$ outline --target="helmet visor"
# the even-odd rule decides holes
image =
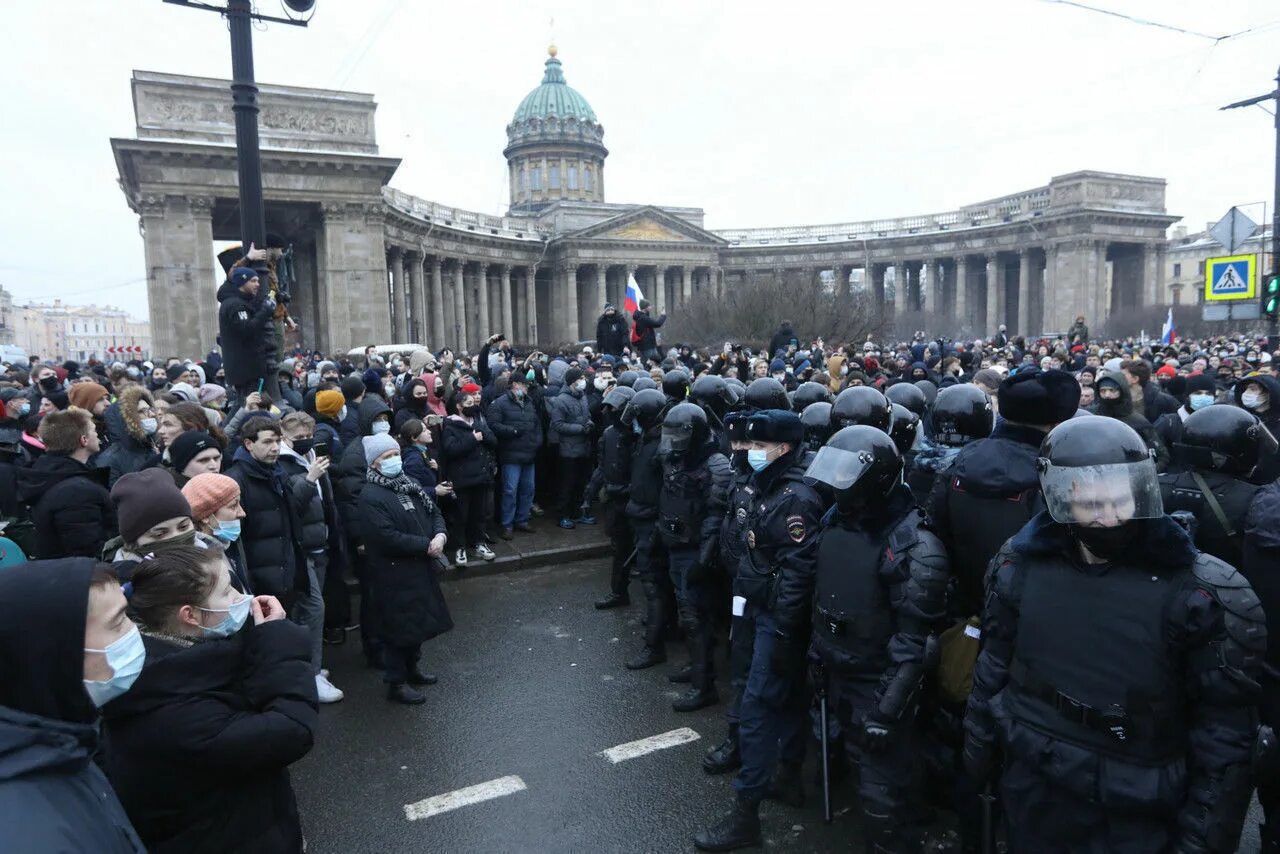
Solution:
[[[1138,462],[1074,467],[1061,467],[1045,463],[1039,476],[1048,511],[1055,522],[1078,525],[1110,527],[1133,520],[1156,518],[1163,515],[1163,504],[1154,460],[1149,459]]]
[[[658,450],[660,454],[683,453],[688,451],[692,444],[693,432],[691,424],[671,427],[664,425],[661,431],[661,436]]]
[[[853,486],[873,465],[873,455],[867,451],[851,451],[824,445],[817,453],[804,475],[805,482],[811,485],[818,483],[826,484],[836,490],[846,490]]]
[[[1275,436],[1270,431],[1260,420],[1255,426],[1257,433],[1260,460],[1264,460],[1273,455],[1275,455],[1280,447]]]

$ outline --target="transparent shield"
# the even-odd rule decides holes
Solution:
[[[1048,511],[1054,520],[1060,523],[1110,527],[1136,519],[1158,518],[1164,514],[1155,461],[1149,459],[1139,462],[1076,467],[1057,467],[1047,463],[1041,472],[1040,480]]]
[[[670,427],[664,426],[661,431],[661,436],[658,449],[660,454],[683,453],[688,451],[692,443],[692,430],[684,427]]]
[[[806,483],[824,483],[837,490],[847,490],[873,465],[873,455],[866,451],[850,451],[827,446],[820,448],[805,473]]]

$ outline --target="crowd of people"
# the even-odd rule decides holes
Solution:
[[[296,351],[269,378],[253,374],[240,347],[270,314],[248,267],[234,267],[224,288],[238,332],[202,359],[4,365],[0,402],[0,599],[0,807],[15,850],[302,851],[304,839],[287,769],[312,747],[320,705],[344,698],[324,667],[324,647],[356,636],[392,702],[419,706],[438,677],[424,669],[423,643],[453,628],[438,572],[496,558],[493,546],[551,524],[568,531],[601,523],[613,544],[609,587],[595,608],[629,607],[634,581],[644,594],[644,639],[625,667],[657,667],[682,643],[688,656],[668,677],[689,687],[673,704],[678,713],[718,704],[725,681],[727,737],[702,760],[708,774],[736,773],[730,812],[694,839],[706,851],[758,843],[760,801],[805,802],[801,762],[815,734],[827,748],[822,765],[835,778],[855,767],[868,850],[921,851],[920,817],[930,805],[955,810],[965,851],[979,851],[997,815],[1013,851],[1232,851],[1254,786],[1268,815],[1263,844],[1280,852],[1280,796],[1265,726],[1280,721],[1279,652],[1268,647],[1265,605],[1280,616],[1280,477],[1278,342],[1239,336],[1168,343],[1091,339],[1083,318],[1058,340],[928,338],[827,344],[783,324],[770,342],[666,347],[645,302],[632,316],[605,305],[597,347],[518,351],[500,332],[473,353],[423,348],[356,359]]]

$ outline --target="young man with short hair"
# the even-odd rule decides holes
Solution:
[[[101,448],[91,413],[76,406],[45,415],[39,426],[39,437],[46,451],[31,467],[17,469],[18,497],[30,507],[36,531],[34,546],[39,559],[70,557],[98,557],[103,545],[116,534],[116,518],[106,485],[107,471],[89,466],[89,460]]]

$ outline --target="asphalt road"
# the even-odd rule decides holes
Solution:
[[[379,673],[364,667],[357,638],[325,650],[332,681],[347,693],[344,702],[324,707],[316,749],[292,771],[311,854],[371,852],[692,852],[691,834],[720,816],[731,800],[730,776],[709,777],[698,766],[704,751],[724,737],[723,705],[690,714],[673,713],[669,702],[683,689],[665,678],[685,656],[675,647],[669,665],[629,672],[621,664],[640,648],[641,591],[634,581],[632,607],[599,613],[590,604],[607,590],[607,562],[593,561],[445,582],[456,629],[424,646],[424,664],[441,678],[422,707],[404,707],[386,702]],[[798,810],[767,801],[762,809],[766,849],[782,851],[862,851],[852,784],[836,787],[833,800],[837,815],[831,826],[822,822],[812,775],[806,770],[807,806]],[[615,763],[600,753],[620,745],[688,728],[668,738],[674,745]],[[1240,850],[1257,851],[1256,817],[1252,815]],[[444,810],[479,786],[490,798]]]

